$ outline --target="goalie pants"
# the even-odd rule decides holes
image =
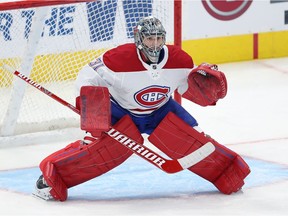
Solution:
[[[198,126],[196,119],[179,104],[174,100],[171,97],[168,102],[158,109],[150,114],[142,114],[144,115],[137,114],[133,114],[127,110],[123,108],[115,101],[114,101],[112,97],[111,102],[111,113],[112,111],[111,121],[112,125],[119,121],[123,116],[128,115],[129,115],[141,133],[151,134],[158,125],[164,118],[169,112],[171,112],[175,114],[185,122],[192,127],[197,126]]]

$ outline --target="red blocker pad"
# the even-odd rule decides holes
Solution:
[[[80,107],[81,125],[81,129],[90,132],[94,136],[99,137],[103,131],[107,131],[111,124],[111,110],[109,93],[108,88],[104,87],[96,86],[82,86],[80,92]]]
[[[67,188],[69,188],[87,181],[103,174],[116,167],[122,163],[132,155],[132,151],[104,133],[98,140],[97,140],[88,145],[82,145],[82,141],[79,140],[52,154],[44,159],[40,164],[40,168],[46,181],[47,181],[48,185],[52,187],[51,194],[56,200],[65,201],[67,198]],[[143,144],[143,138],[135,125],[128,115],[118,121],[113,127],[136,141]]]
[[[178,159],[196,150],[208,142],[211,142],[216,148],[214,152],[204,159],[195,165],[189,168],[189,170],[214,184],[223,194],[230,194],[233,192],[238,192],[244,184],[245,177],[250,173],[250,169],[244,160],[239,155],[212,139],[207,137],[202,133],[200,133],[187,124],[173,113],[169,113],[162,121],[154,131],[148,138],[154,145],[170,157],[174,159]]]

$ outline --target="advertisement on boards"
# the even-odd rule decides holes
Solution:
[[[221,1],[215,0],[187,1],[183,0],[183,34],[184,40],[194,39],[209,38],[234,35],[249,34],[259,32],[281,31],[288,30],[288,1],[286,0],[229,0]]]

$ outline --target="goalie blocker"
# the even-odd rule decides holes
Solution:
[[[111,112],[110,99],[109,92],[107,87],[89,86],[82,86],[80,90],[80,96],[76,98],[76,106],[80,111],[80,126],[82,130],[89,132],[95,137],[100,137],[103,131],[109,130],[111,123]]]

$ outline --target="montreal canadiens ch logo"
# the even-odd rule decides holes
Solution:
[[[168,97],[168,93],[170,92],[170,88],[165,86],[158,86],[155,85],[142,89],[134,94],[134,98],[137,103],[143,107],[148,108],[152,108],[157,106],[167,99]]]
[[[202,3],[205,8],[209,14],[217,19],[222,20],[232,20],[237,18],[243,14],[248,9],[252,2],[252,0],[226,0],[222,1],[218,0],[202,0]]]

